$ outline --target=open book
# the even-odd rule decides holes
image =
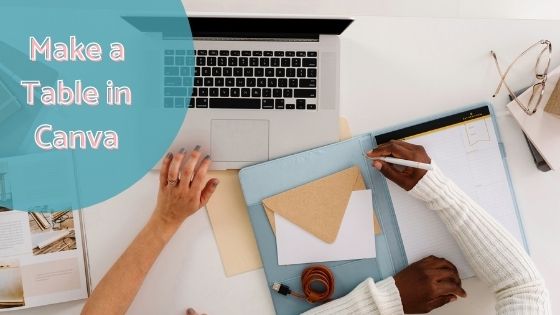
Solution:
[[[9,211],[5,209],[0,214],[0,311],[12,310],[87,298],[89,293],[89,277],[81,213],[77,211],[38,212]]]
[[[70,209],[79,209],[75,190],[77,185],[73,171],[72,156],[66,153],[44,155],[44,163],[32,163],[31,155],[26,155],[0,159],[0,312],[5,311],[39,306],[87,298],[89,294],[89,277],[84,227],[81,212]],[[58,185],[53,182],[50,187],[52,191],[49,195],[41,194],[37,186],[46,183],[53,176],[67,179]],[[32,170],[35,176],[33,181],[25,179],[24,169]],[[67,202],[57,203],[53,206],[53,200],[67,200]],[[54,208],[62,210],[53,212],[49,210]],[[30,211],[19,211],[10,209],[25,209]]]

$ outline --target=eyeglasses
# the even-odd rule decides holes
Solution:
[[[542,100],[547,79],[551,58],[551,50],[552,52],[551,42],[547,40],[540,40],[521,53],[508,67],[505,72],[502,72],[498,62],[497,57],[494,51],[490,51],[494,60],[501,79],[497,88],[493,96],[494,97],[498,94],[503,84],[504,85],[515,102],[524,110],[526,114],[531,115],[535,113]],[[536,79],[536,83],[533,84],[531,97],[526,105],[519,100],[506,82],[505,79],[514,64],[522,57],[534,48],[541,46],[543,47],[539,54],[534,68]]]

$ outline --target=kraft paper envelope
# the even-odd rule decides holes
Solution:
[[[366,189],[360,170],[356,165],[347,169],[303,185],[263,200],[263,204],[268,220],[275,231],[274,213],[278,214],[327,243],[332,243],[336,240],[352,191],[362,190]],[[375,231],[380,231],[377,219],[374,219]]]
[[[348,122],[344,117],[340,117],[339,120],[339,137],[340,141],[342,141],[350,139],[352,136],[350,128]]]
[[[212,197],[207,204],[207,209],[209,217],[217,243],[226,276],[228,277],[261,268],[262,264],[253,230],[245,204],[241,190],[238,174],[239,170],[226,170],[222,171],[213,171],[209,172],[208,176],[218,178],[220,183]]]
[[[238,176],[238,170],[226,170],[222,171],[210,171],[208,177],[215,177],[220,180],[220,184],[206,207],[218,247],[226,276],[229,277],[261,268],[262,264],[253,230],[242,193]],[[351,138],[351,133],[346,119],[340,117],[340,140],[346,140]],[[376,227],[376,232],[381,230]]]

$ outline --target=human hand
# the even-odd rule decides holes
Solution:
[[[390,142],[382,144],[366,154],[370,157],[392,157],[414,161],[430,164],[431,160],[423,147],[398,140],[391,140]],[[386,177],[407,191],[411,190],[427,172],[426,170],[410,167],[395,166],[395,165],[379,160],[374,160],[372,166],[378,170]]]
[[[219,182],[217,178],[206,179],[207,172],[211,162],[210,157],[207,156],[201,160],[200,148],[198,145],[188,156],[183,149],[175,154],[170,153],[164,158],[160,172],[160,183],[156,209],[152,217],[162,222],[167,226],[173,228],[178,228],[183,221],[198,210],[206,205],[208,201],[214,192]]]
[[[189,307],[186,311],[186,315],[199,315],[199,313],[197,313],[194,309],[190,308]],[[203,315],[207,315],[205,314],[200,314]]]
[[[450,262],[444,259],[433,256],[429,256],[412,264],[394,276],[395,283],[398,289],[400,294],[404,312],[408,314],[427,313],[448,303],[456,300],[457,296],[462,297],[466,297],[466,292],[461,286],[461,280],[455,266]]]

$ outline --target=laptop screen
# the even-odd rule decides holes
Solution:
[[[309,39],[318,38],[320,34],[333,35],[339,35],[354,21],[350,19],[322,19],[284,18],[249,18],[227,17],[189,17],[190,26],[193,37],[223,37],[242,38],[302,38]],[[159,32],[163,33],[164,37],[184,37],[184,27],[185,19],[180,17],[168,17],[131,16],[123,18],[142,32]]]

